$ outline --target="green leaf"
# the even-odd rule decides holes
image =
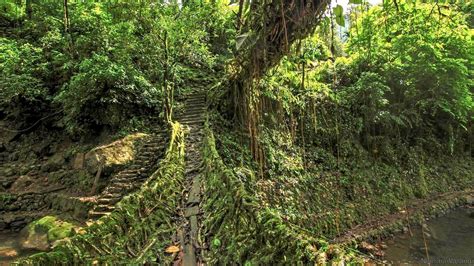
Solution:
[[[242,46],[243,44],[247,39],[249,35],[249,33],[245,33],[236,37],[236,49],[239,50]]]
[[[221,242],[218,238],[214,238],[216,239],[213,239],[212,244],[213,248],[219,248],[221,246]]]
[[[352,4],[362,4],[362,0],[349,0],[349,3]]]
[[[335,16],[336,22],[337,24],[343,27],[345,26],[345,21],[343,13],[343,9],[341,5],[337,5],[333,10]]]

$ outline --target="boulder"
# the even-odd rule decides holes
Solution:
[[[84,168],[85,153],[77,153],[74,158],[72,162],[72,168],[76,170],[80,170]]]
[[[102,173],[106,175],[110,175],[112,173],[117,171],[117,169],[132,161],[135,156],[135,151],[134,144],[139,140],[144,139],[148,135],[141,133],[136,133],[127,136],[119,140],[113,142],[109,144],[100,146],[93,149],[86,153],[84,157],[84,166],[90,174],[95,175],[102,166]]]
[[[17,178],[11,186],[11,190],[12,192],[16,192],[27,191],[31,185],[35,183],[35,179],[33,177],[26,175],[22,175]]]
[[[50,249],[55,242],[62,239],[73,236],[75,234],[74,225],[70,223],[59,220],[53,216],[46,216],[29,224],[21,232],[21,237],[20,244],[23,249],[32,249],[44,251],[50,250]]]
[[[65,164],[66,160],[63,153],[57,153],[50,158],[49,158],[47,162],[41,166],[41,171],[44,172],[53,172],[61,169]]]
[[[18,252],[15,249],[7,247],[1,247],[0,250],[0,258],[13,258],[17,256],[18,256]]]

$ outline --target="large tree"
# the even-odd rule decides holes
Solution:
[[[249,1],[241,0],[237,17],[238,37],[234,71],[230,80],[230,90],[232,94],[233,108],[235,117],[248,132],[250,139],[250,146],[255,159],[259,162],[263,155],[257,141],[258,133],[259,116],[258,107],[259,97],[253,86],[266,71],[277,64],[289,51],[290,47],[294,42],[307,36],[313,31],[319,23],[329,3],[329,0],[261,0]]]

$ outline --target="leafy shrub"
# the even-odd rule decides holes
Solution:
[[[42,49],[29,44],[20,44],[15,41],[2,38],[0,38],[0,112],[14,119],[37,113],[43,109],[46,103],[50,98],[48,90],[44,85],[41,78],[46,72],[47,65],[42,55]]]
[[[90,58],[82,61],[79,67],[79,72],[72,77],[70,82],[64,85],[61,92],[54,100],[64,105],[65,117],[64,119],[67,130],[72,133],[85,133],[95,129],[99,129],[103,126],[108,126],[116,129],[120,124],[131,118],[132,114],[143,114],[147,112],[151,113],[160,101],[160,94],[158,90],[150,84],[145,77],[131,66],[112,62],[107,56],[95,54]]]

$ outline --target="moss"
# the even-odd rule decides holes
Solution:
[[[205,201],[204,206],[206,217],[204,223],[207,242],[211,244],[212,248],[207,262],[212,265],[226,265],[238,262],[247,265],[300,264],[338,262],[359,262],[364,261],[360,254],[346,246],[331,245],[326,241],[318,238],[306,230],[300,227],[285,221],[278,211],[262,205],[255,193],[255,174],[249,169],[236,168],[232,170],[224,164],[215,147],[215,140],[212,132],[207,126],[205,134],[204,149]]]
[[[73,224],[65,222],[57,222],[56,225],[47,232],[48,237],[48,241],[53,242],[57,240],[64,239],[64,238],[73,236],[75,233]]]
[[[105,166],[112,165],[121,165],[129,162],[133,160],[135,156],[135,151],[134,146],[136,142],[143,139],[149,135],[142,133],[135,133],[126,136],[123,138],[106,145],[100,146],[93,149],[86,154],[86,157],[91,157],[96,156],[101,158]]]
[[[51,243],[57,240],[63,239],[67,237],[70,237],[74,235],[74,225],[70,223],[63,221],[58,220],[55,216],[46,216],[39,219],[29,224],[28,227],[29,234],[35,234],[33,233],[43,234],[47,234],[48,240]]]
[[[29,226],[30,232],[35,231],[33,232],[40,233],[48,233],[48,231],[56,226],[56,224],[57,218],[53,216],[46,216],[38,220],[32,222]]]

